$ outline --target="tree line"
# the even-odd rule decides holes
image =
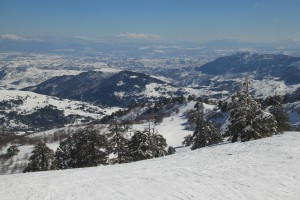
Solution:
[[[99,130],[92,126],[83,129],[79,129],[73,134],[61,142],[55,153],[42,142],[34,147],[33,154],[29,159],[28,166],[23,170],[26,172],[56,170],[97,166],[99,165],[118,164],[131,162],[159,157],[175,153],[175,149],[172,147],[167,148],[166,140],[162,135],[153,133],[155,132],[149,127],[146,131],[136,131],[133,136],[129,139],[125,136],[126,128],[123,123],[121,126],[115,119],[110,119],[109,134],[102,134]],[[288,117],[284,110],[280,96],[269,97],[260,103],[249,94],[247,79],[241,90],[234,94],[229,101],[219,103],[219,108],[224,112],[229,112],[230,114],[226,122],[226,129],[222,135],[212,122],[205,117],[203,101],[198,101],[195,105],[193,110],[188,113],[188,122],[194,130],[193,134],[185,137],[182,145],[189,146],[193,150],[207,146],[220,143],[225,139],[234,142],[240,141],[243,142],[268,137],[290,129],[288,121]],[[113,158],[107,158],[113,154]]]
[[[56,152],[52,150],[43,142],[38,143],[34,148],[32,155],[29,159],[29,162],[23,173],[30,172],[54,170],[59,170],[75,168],[90,167],[101,165],[115,164],[119,164],[154,158],[164,156],[175,153],[175,149],[172,147],[167,148],[166,140],[162,135],[154,133],[151,129],[142,131],[136,131],[133,136],[128,140],[124,133],[125,131],[123,127],[115,121],[109,125],[109,134],[102,134],[100,130],[95,128],[94,126],[90,126],[83,129],[79,129],[73,134],[61,142]],[[109,159],[109,156],[113,156],[114,157]]]
[[[226,122],[226,130],[223,135],[217,130],[211,122],[205,119],[204,112],[204,107],[202,102],[196,103],[194,109],[188,113],[188,123],[195,129],[193,135],[186,136],[182,144],[186,146],[191,146],[191,150],[193,150],[222,142],[225,138],[231,142],[235,142],[239,141],[244,142],[248,141],[272,136],[273,135],[281,133],[284,131],[290,130],[289,120],[283,106],[281,97],[277,95],[266,98],[261,104],[253,98],[249,93],[249,84],[247,78],[242,86],[241,90],[234,94],[229,102],[220,102],[219,107],[221,111],[230,113],[229,117]]]

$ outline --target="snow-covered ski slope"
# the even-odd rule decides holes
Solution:
[[[288,132],[284,134],[245,143],[230,143],[203,148],[195,151],[190,151],[186,148],[174,155],[155,159],[120,165],[106,166],[69,170],[10,175],[0,176],[0,194],[1,200],[16,199],[28,199],[32,200],[51,199],[55,200],[62,199],[72,199],[89,200],[93,199],[118,200],[144,200],[165,199],[169,200],[182,199],[235,199],[239,200],[246,199],[280,200],[287,199],[296,200],[300,198],[300,132]]]

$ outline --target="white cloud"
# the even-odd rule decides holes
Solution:
[[[0,38],[4,39],[18,41],[22,41],[26,39],[22,37],[14,34],[4,34],[0,36],[2,37]]]
[[[125,32],[127,33],[123,33],[119,34],[119,37],[122,37],[132,39],[140,39],[153,40],[157,40],[161,39],[161,36],[157,35],[158,34],[142,33],[131,33]]]

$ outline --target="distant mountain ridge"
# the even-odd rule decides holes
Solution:
[[[196,71],[200,71],[204,74],[211,75],[220,75],[231,74],[236,75],[244,73],[251,73],[255,75],[255,78],[261,79],[267,77],[267,76],[278,77],[283,80],[288,84],[296,84],[300,83],[300,57],[294,57],[286,55],[262,54],[255,54],[244,52],[222,57],[210,62],[196,68]]]
[[[37,85],[32,87],[28,87],[23,89],[24,90],[32,91],[40,94],[44,94],[58,97],[77,100],[84,101],[106,106],[127,106],[132,103],[139,101],[147,100],[146,96],[151,97],[151,92],[147,94],[142,94],[147,89],[153,89],[160,92],[163,95],[168,95],[168,87],[173,88],[165,82],[145,74],[129,71],[122,71],[108,76],[104,73],[99,71],[90,71],[88,72],[84,72],[77,75],[69,75],[52,78]],[[174,87],[172,90],[176,90]]]

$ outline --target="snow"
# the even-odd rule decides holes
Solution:
[[[59,99],[55,97],[51,97],[46,95],[37,94],[33,92],[14,90],[0,90],[0,101],[8,101],[15,100],[20,99],[18,100],[23,100],[23,103],[19,105],[12,108],[12,111],[15,111],[19,113],[23,113],[29,114],[33,112],[37,109],[42,108],[46,106],[51,105],[55,107],[60,110],[64,110],[64,114],[67,116],[72,114],[77,115],[88,117],[93,117],[91,118],[98,119],[104,116],[102,112],[111,113],[110,109],[105,110],[101,108],[88,103],[78,101],[63,99]],[[83,105],[87,110],[82,109]]]
[[[117,86],[121,86],[125,84],[122,80],[118,82],[117,85]]]
[[[269,138],[242,143],[230,143],[208,147],[193,151],[182,149],[180,153],[165,157],[149,160],[126,164],[67,170],[10,175],[0,176],[0,187],[1,199],[29,199],[33,200],[48,199],[85,199],[128,200],[179,199],[235,199],[239,200],[248,199],[280,200],[285,199],[299,199],[300,193],[300,148],[299,144],[300,132],[287,132],[287,133]]]
[[[125,96],[125,92],[123,91],[121,92],[114,92],[114,95],[120,98],[121,99]]]
[[[22,170],[27,166],[28,160],[31,154],[32,149],[33,151],[33,146],[31,145],[21,146],[17,145],[19,150],[18,154],[10,158],[5,159],[3,158],[0,159],[0,174],[7,174],[22,173]],[[12,145],[8,145],[0,151],[0,156],[2,156],[6,154],[6,150]]]
[[[19,150],[18,154],[10,158],[1,158],[2,155],[3,157],[6,153],[6,151],[11,145],[12,144],[8,144],[7,146],[0,151],[0,176],[2,174],[11,174],[22,173],[23,169],[27,166],[28,162],[34,148],[34,145],[17,145]],[[58,142],[54,142],[52,143],[47,143],[47,146],[55,152],[60,144]]]
[[[157,125],[154,126],[154,132],[160,134],[166,139],[168,146],[178,147],[183,145],[181,144],[184,139],[184,137],[188,135],[193,133],[193,131],[191,130],[186,129],[187,117],[186,119],[185,112],[188,110],[193,109],[194,106],[196,102],[193,101],[186,104],[187,105],[182,105],[178,107],[178,113],[172,113],[169,117],[165,117],[162,122]],[[142,124],[133,124],[132,130],[133,132],[138,130],[142,131],[146,128],[148,128],[148,122],[146,122]],[[151,128],[153,127],[153,123],[151,123]]]
[[[144,96],[149,97],[159,97],[163,96],[167,97],[171,97],[170,94],[171,92],[175,92],[179,89],[166,84],[151,83],[147,85],[145,91],[141,92],[142,93],[138,94],[144,98]]]
[[[254,91],[256,97],[266,98],[266,97],[275,95],[275,94],[279,95],[283,95],[287,93],[291,93],[295,91],[299,86],[300,88],[300,84],[292,85],[287,85],[283,82],[285,81],[280,81],[272,79],[254,80],[253,78],[250,83],[251,90]]]
[[[182,142],[184,139],[184,137],[190,134],[193,134],[193,130],[187,129],[186,124],[187,126],[187,119],[185,115],[185,112],[194,108],[196,101],[192,101],[180,106],[178,106],[178,113],[174,112],[169,117],[165,117],[162,122],[157,125],[154,126],[154,132],[160,134],[166,139],[168,146],[170,146],[177,147],[182,146]],[[146,122],[142,124],[133,124],[133,131],[139,130],[142,131],[149,126],[148,122]],[[208,113],[216,107],[215,105],[211,105],[203,103],[204,109],[204,113],[206,114]],[[153,124],[151,124],[151,127],[153,127]]]
[[[94,70],[95,71],[101,71],[105,73],[111,74],[120,71],[120,69],[113,68],[107,64],[106,58],[94,57],[93,58],[81,55],[82,56],[74,56],[63,54],[67,51],[65,50],[70,51],[72,49],[60,49],[51,53],[33,53],[11,52],[4,52],[0,53],[0,70],[3,70],[5,76],[0,80],[0,85],[10,88],[19,89],[30,86],[33,86],[42,82],[48,79],[56,76],[71,75],[76,75],[82,72]]]
[[[269,118],[273,115],[271,113],[264,111],[263,111],[261,115],[260,115],[255,118],[265,119]]]

